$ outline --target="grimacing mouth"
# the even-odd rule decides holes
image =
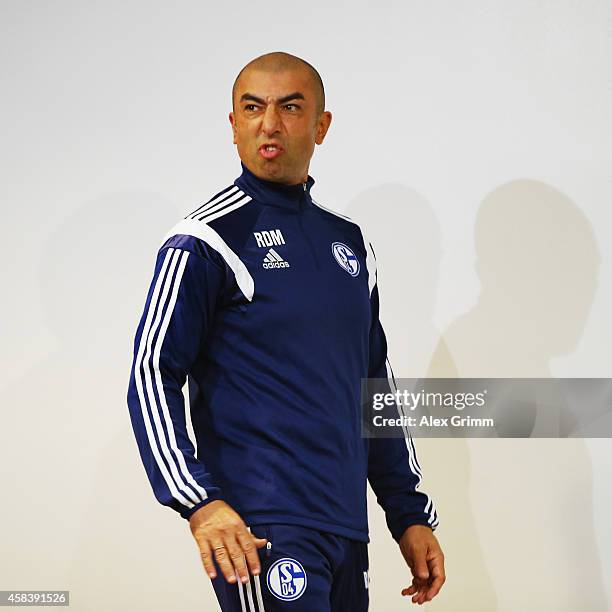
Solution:
[[[262,143],[260,146],[259,144],[258,150],[262,149],[263,148],[267,150],[274,150],[274,149],[283,151],[284,147],[279,143],[277,142],[270,141]]]

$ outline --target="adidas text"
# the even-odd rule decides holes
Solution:
[[[270,248],[268,252],[264,257],[263,266],[265,269],[276,268],[289,268],[290,264],[282,258],[280,254],[276,252],[273,248]]]

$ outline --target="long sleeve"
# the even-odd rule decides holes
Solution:
[[[133,359],[127,397],[129,412],[140,455],[157,501],[179,512],[186,519],[200,507],[213,500],[221,498],[221,492],[201,461],[196,458],[194,446],[187,434],[184,399],[182,391],[188,373],[197,356],[213,317],[225,280],[225,270],[209,256],[205,249],[200,253],[168,246],[168,244],[183,244],[180,238],[168,242],[158,253],[155,269],[135,338]]]
[[[398,542],[406,528],[415,524],[426,525],[434,529],[438,526],[437,513],[433,502],[427,494],[418,490],[422,475],[413,440],[406,428],[403,438],[373,438],[369,439],[368,478],[379,503],[385,512],[387,525],[394,539]],[[387,345],[385,335],[379,319],[379,304],[378,287],[375,281],[371,296],[371,306],[372,318],[370,334],[369,378],[386,379],[383,383],[385,391],[395,391],[395,383],[387,354]]]

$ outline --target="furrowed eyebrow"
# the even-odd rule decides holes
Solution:
[[[304,95],[300,92],[294,92],[277,100],[278,103],[281,104],[285,103],[291,100],[298,99],[305,100]],[[247,101],[252,101],[263,105],[267,103],[262,99],[254,95],[249,93],[245,93],[240,97],[240,102]]]

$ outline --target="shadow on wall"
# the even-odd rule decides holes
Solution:
[[[390,363],[397,378],[414,378],[425,376],[434,349],[443,350],[443,342],[432,322],[436,303],[442,247],[439,223],[429,203],[424,197],[400,184],[385,184],[367,190],[350,202],[346,213],[362,226],[376,253],[381,307],[381,320],[387,337]],[[434,499],[440,518],[440,526],[436,532],[446,556],[447,581],[438,597],[428,605],[433,610],[450,610],[454,612],[493,611],[498,609],[495,591],[482,551],[470,498],[470,458],[466,439],[417,439],[415,444],[423,473],[422,489]],[[399,595],[401,588],[410,584],[409,571],[387,530],[383,514],[377,506],[373,493],[369,489],[371,543],[370,549],[372,585],[370,594],[373,610],[401,610],[412,603]]]
[[[516,180],[498,187],[484,199],[475,221],[476,269],[482,288],[474,307],[454,321],[444,333],[431,362],[429,377],[551,377],[550,359],[576,350],[595,295],[600,258],[591,226],[585,216],[567,196],[547,184],[533,180]],[[501,607],[508,610],[607,611],[600,560],[593,526],[592,471],[588,450],[581,439],[531,439],[471,439],[471,476],[475,517],[489,571],[493,578]],[[454,519],[452,529],[461,529]],[[464,560],[460,556],[457,565],[461,567]]]
[[[168,562],[181,546],[191,546],[186,522],[167,513],[183,536],[183,542],[171,541],[168,531],[150,529],[163,510],[154,498],[144,472],[130,427],[126,398],[134,336],[154,267],[156,252],[163,235],[179,218],[171,203],[156,193],[128,191],[106,195],[85,204],[49,234],[40,268],[40,293],[48,326],[57,338],[57,349],[19,380],[2,390],[0,404],[13,407],[10,419],[0,431],[0,442],[8,455],[19,459],[1,478],[10,494],[3,505],[2,545],[6,559],[1,572],[6,583],[21,588],[71,589],[71,604],[86,612],[119,609],[184,609],[195,603],[196,593],[182,593],[183,568],[178,562],[168,577]],[[150,580],[153,575],[164,575],[174,587]],[[193,571],[199,569],[194,547]]]

